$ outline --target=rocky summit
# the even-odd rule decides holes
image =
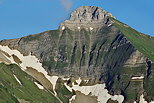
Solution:
[[[79,8],[71,13],[70,20],[63,21],[65,22],[61,24],[61,26],[65,26],[72,30],[81,29],[79,28],[84,28],[88,30],[89,28],[90,26],[92,30],[92,28],[97,28],[97,29],[102,27],[102,26],[106,24],[110,24],[112,22],[109,19],[109,17],[113,17],[112,14],[109,13],[105,11],[98,7],[92,6],[83,6]]]
[[[65,20],[59,27],[57,30],[51,30],[36,34],[20,38],[0,41],[0,92],[0,102],[5,103],[5,102],[18,103],[84,103],[153,103],[154,101],[154,63],[154,38],[148,35],[146,35],[137,31],[125,24],[117,20],[109,13],[99,7],[91,6],[82,6],[71,13],[69,20]]]

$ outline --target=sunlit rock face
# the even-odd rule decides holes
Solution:
[[[144,55],[137,50],[131,54],[130,58],[126,61],[125,66],[131,66],[132,67],[137,66],[141,64],[146,63],[146,59],[147,59]]]
[[[114,17],[111,14],[105,11],[98,7],[92,6],[83,6],[77,9],[73,12],[71,13],[70,20],[63,21],[65,22],[60,25],[65,25],[67,27],[72,30],[76,30],[80,25],[83,29],[84,28],[88,30],[89,29],[92,30],[89,28],[100,28],[104,25],[112,23],[111,22],[109,18],[110,17]]]

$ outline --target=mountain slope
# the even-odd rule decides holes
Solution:
[[[1,63],[0,66],[0,82],[1,80],[0,89],[0,102],[3,103],[9,102],[13,103],[17,103],[27,101],[28,103],[31,102],[39,103],[44,102],[49,102],[58,103],[58,101],[51,93],[44,89],[42,89],[42,90],[37,87],[37,85],[35,85],[35,82],[39,83],[39,82],[31,77],[21,70],[18,66],[14,65],[8,65]],[[19,81],[20,81],[19,83],[16,79],[17,77]],[[15,77],[16,75],[16,78]]]
[[[117,21],[113,24],[120,29],[120,30],[128,39],[135,47],[136,48],[142,53],[149,58],[154,62],[154,45],[153,47],[154,42],[154,38],[150,36],[140,33],[128,26],[114,19],[114,21]]]
[[[154,100],[153,85],[153,80],[154,76],[153,72],[154,66],[153,62],[154,60],[154,48],[152,45],[154,42],[154,38],[138,32],[126,25],[118,21],[109,13],[105,11],[100,8],[93,6],[82,6],[76,10],[71,14],[70,19],[63,22],[60,26],[58,30],[52,30],[33,35],[28,36],[16,39],[8,40],[2,40],[0,43],[0,47],[2,54],[0,60],[1,62],[18,65],[23,71],[30,75],[42,84],[42,86],[52,92],[52,96],[56,98],[60,102],[68,103],[69,102],[77,103],[81,102],[79,98],[85,98],[83,103],[92,103],[99,102],[104,103],[108,102],[109,103],[115,102],[123,103],[121,102],[129,103],[145,101],[144,98],[149,102]],[[10,97],[12,100],[16,100],[11,94]]]

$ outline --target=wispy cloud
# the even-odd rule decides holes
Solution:
[[[69,10],[72,6],[72,1],[70,0],[60,0],[60,1],[62,5],[66,11]]]

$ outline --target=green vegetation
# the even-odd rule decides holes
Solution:
[[[144,82],[144,87],[145,91],[147,94],[147,95],[152,97],[153,99],[154,95],[154,78],[153,80],[154,74],[154,63],[152,63],[151,68],[151,73],[150,77],[145,79]]]
[[[14,103],[19,103],[17,99],[11,94],[9,92],[7,88],[2,86],[1,84],[0,86],[0,103],[11,103],[9,102]]]
[[[48,67],[49,70],[54,69],[55,69],[56,63],[54,60],[54,57],[50,57],[50,60],[48,61],[43,61],[42,65]]]
[[[58,95],[58,96],[63,102],[64,103],[69,103],[69,99],[67,98],[69,98],[73,95],[72,94],[64,85],[65,84],[60,83],[60,80],[59,82],[58,80],[59,84],[58,82],[56,86],[56,91]]]
[[[31,35],[24,37],[23,38],[24,41],[26,42],[35,40],[39,40],[40,35],[38,34],[34,34],[36,35]]]
[[[55,40],[59,38],[58,37],[60,32],[59,30],[51,30],[49,31],[48,32],[48,33],[51,39],[52,37],[54,41],[55,38]]]
[[[117,21],[114,23],[114,27],[115,26],[120,29],[120,30],[127,38],[133,45],[133,46],[146,56],[152,60],[154,63],[154,45],[153,47],[154,43],[154,38],[151,37],[147,35],[140,33],[128,26],[114,19],[114,21]]]
[[[44,90],[40,90],[34,83],[36,80],[21,70],[20,69],[17,65],[11,64],[13,65],[9,65],[3,64],[1,62],[0,67],[0,102],[3,103],[18,103],[18,99],[28,101],[32,103],[58,103],[58,100],[50,93],[45,89]],[[22,85],[19,84],[13,75],[14,74],[19,79],[22,84]]]
[[[132,100],[136,100],[135,99],[137,96],[135,92],[137,91],[132,92],[130,91],[129,90],[126,94],[126,102],[128,99],[128,101],[132,99]]]
[[[143,90],[143,84],[144,80],[134,80],[134,81],[130,79],[134,76],[137,76],[146,75],[146,64],[140,64],[140,66],[136,67],[127,67],[117,68],[114,72],[113,74],[116,75],[114,79],[113,80],[112,88],[114,91],[115,92],[121,91],[122,93],[122,95],[124,95],[126,101],[128,102],[136,100],[136,98],[140,96],[139,92],[140,94]],[[146,79],[146,76],[145,77]]]
[[[52,37],[54,41],[58,39],[59,34],[59,30],[49,30],[51,31],[47,31],[33,35],[30,35],[22,38],[24,42],[26,42],[38,40],[38,41],[41,40],[41,36],[42,38],[44,34],[48,34],[50,37],[51,39]]]
[[[58,60],[56,67],[56,69],[64,69],[64,67],[68,67],[68,63],[63,62],[59,61]]]

